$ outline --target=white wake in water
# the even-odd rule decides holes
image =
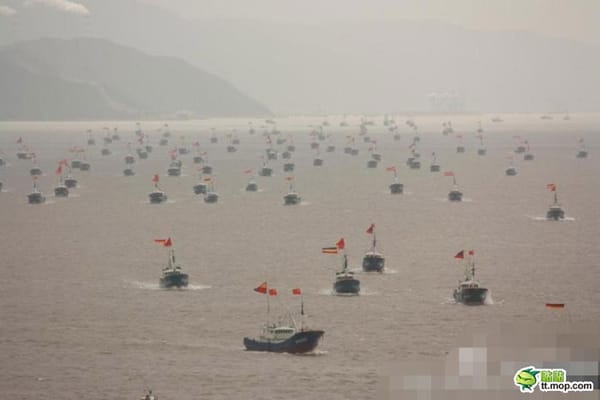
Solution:
[[[158,282],[151,282],[132,281],[127,283],[136,288],[146,290],[172,290],[187,291],[204,290],[212,287],[208,285],[196,284],[191,284],[184,288],[177,288],[169,289],[161,288]]]
[[[557,222],[570,222],[575,221],[577,220],[573,217],[566,217],[563,219],[556,220],[547,219],[546,217],[542,216],[534,216],[526,215],[526,217],[536,221],[540,221]]]

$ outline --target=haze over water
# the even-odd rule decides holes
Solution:
[[[494,322],[567,322],[565,314],[545,309],[544,302],[566,303],[571,320],[598,322],[600,237],[598,174],[600,167],[597,114],[572,114],[570,119],[541,120],[537,114],[502,115],[503,123],[490,123],[491,115],[413,116],[419,128],[422,169],[410,170],[405,164],[414,133],[404,122],[408,116],[395,116],[402,139],[396,142],[377,116],[369,132],[383,158],[377,169],[366,169],[370,146],[358,134],[359,117],[348,116],[349,128],[339,128],[340,117],[329,116],[331,140],[320,143],[324,167],[314,167],[309,132],[325,118],[318,116],[275,118],[281,135],[272,137],[274,147],[282,151],[285,145],[275,146],[276,138],[294,136],[296,172],[284,174],[281,159],[270,162],[274,177],[256,177],[261,192],[245,193],[246,168],[259,169],[266,146],[262,120],[252,121],[257,133],[249,136],[247,119],[170,121],[170,146],[158,146],[160,122],[141,122],[154,148],[148,160],[136,160],[134,177],[122,177],[128,141],[135,149],[135,122],[0,123],[0,148],[7,165],[0,168],[4,189],[0,196],[0,236],[3,278],[0,282],[0,387],[6,399],[131,399],[151,386],[161,399],[372,399],[382,379],[380,368],[384,363],[415,357],[442,359],[469,327],[481,327]],[[271,301],[272,316],[299,309],[299,299],[291,296],[291,288],[302,287],[309,326],[325,330],[324,338],[313,356],[245,352],[242,337],[257,335],[265,318],[265,298],[251,290],[266,279],[281,294]],[[30,161],[15,159],[19,136],[35,152],[45,175],[38,179],[39,189],[49,196],[58,181],[53,171],[72,145],[86,147],[92,171],[74,173],[80,185],[67,200],[50,197],[45,205],[28,205],[25,197],[31,188]],[[380,247],[386,258],[386,274],[358,274],[363,292],[357,297],[331,296],[334,275],[341,265],[340,257],[319,252],[344,236],[351,267],[358,269],[370,242],[365,230],[374,222]],[[463,265],[452,257],[461,249],[475,249],[478,280],[491,291],[493,304],[477,307],[455,305],[451,293],[463,273]],[[153,239],[172,237],[176,256],[190,276],[191,286],[183,291],[158,289],[160,271],[167,261],[167,250],[153,243]],[[207,205],[191,189],[198,181],[192,142],[207,152],[220,200]],[[515,143],[515,135],[528,140],[536,159],[527,163],[514,154],[517,177],[504,176]],[[552,200],[547,183],[557,183],[559,199],[571,220],[558,222],[540,221]],[[167,177],[168,149],[183,142],[193,151],[183,157],[183,176]],[[155,172],[161,174],[160,187],[168,194],[170,203],[150,206],[147,201]],[[118,127],[121,140],[110,145],[112,156],[101,157],[103,126]],[[457,204],[444,201],[453,181],[442,172],[452,170],[467,201]],[[304,202],[301,206],[282,206],[290,174]],[[394,177],[384,168],[396,164],[407,194],[390,196],[388,188]],[[456,154],[457,137],[441,135],[441,122],[451,120],[456,134],[462,134],[466,153]],[[235,129],[241,142],[236,153],[226,153],[226,135]],[[477,156],[479,140],[475,138],[478,120],[482,120],[487,156]],[[342,152],[352,134],[361,153],[354,158]],[[577,160],[578,138],[584,138],[590,157]],[[428,172],[432,152],[436,152],[441,173]],[[94,130],[96,146],[86,146],[87,128]],[[209,142],[213,126],[220,141],[216,145]],[[329,142],[337,146],[334,153],[324,152]]]

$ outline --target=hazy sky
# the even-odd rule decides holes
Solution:
[[[589,42],[600,43],[600,0],[140,0],[146,2],[156,4],[190,18],[207,18],[222,17],[268,19],[272,20],[312,22],[325,20],[432,19],[449,22],[469,28],[499,30],[526,30],[556,37],[566,37]]]

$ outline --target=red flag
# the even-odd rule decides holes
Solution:
[[[345,242],[344,238],[342,238],[336,243],[336,247],[341,250],[343,250],[345,247]]]
[[[293,176],[289,176],[285,178],[287,181],[290,181],[294,179],[294,177]]]
[[[557,185],[552,183],[546,185],[547,189],[548,189],[553,192],[555,192],[557,189]]]
[[[212,178],[209,177],[202,179],[206,182],[211,182],[212,180]]]
[[[366,233],[369,234],[373,234],[375,226],[374,224],[371,224],[369,228],[367,229]]]
[[[254,288],[254,292],[255,291],[262,294],[266,294],[267,292],[267,282],[262,282],[258,287]]]
[[[172,245],[172,241],[170,237],[163,243],[164,247],[171,247]]]
[[[269,296],[277,296],[278,294],[277,289],[273,288],[270,288],[268,292],[269,294]]]
[[[444,176],[452,176],[452,177],[454,176],[454,172],[452,171],[446,171],[445,173],[444,171]]]
[[[548,308],[558,309],[562,309],[565,308],[565,304],[563,303],[547,303],[544,305]]]
[[[56,171],[57,176],[58,175],[61,175],[62,173],[62,165],[60,162],[59,165]]]
[[[474,250],[470,250],[468,253],[469,256],[474,256]]]
[[[389,166],[391,167],[387,167],[386,170],[387,171],[397,172],[396,171],[396,167],[394,166]]]
[[[454,257],[456,259],[464,259],[464,250],[461,250],[461,251],[457,253]]]
[[[292,290],[292,294],[295,295],[301,295],[302,293],[301,294],[301,289],[299,288],[295,288],[293,289]]]
[[[157,174],[155,174],[152,180],[152,182],[157,183],[159,182],[159,175]]]
[[[162,244],[164,245],[167,241],[167,239],[155,239],[154,242],[158,244]]]

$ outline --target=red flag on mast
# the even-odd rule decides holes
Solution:
[[[172,241],[170,237],[164,242],[163,246],[164,245],[166,247],[171,247],[172,245]]]
[[[369,234],[373,234],[375,226],[374,224],[371,224],[369,228],[367,229],[366,233]]]
[[[386,171],[396,172],[396,167],[394,166],[390,166],[386,168]]]
[[[474,256],[474,250],[470,250],[468,253],[469,256]]]
[[[336,247],[341,250],[343,250],[345,247],[345,242],[344,238],[342,238],[336,243]]]
[[[446,171],[445,173],[444,171],[444,176],[452,176],[452,177],[454,176],[454,172],[452,171]]]
[[[154,176],[152,180],[152,182],[157,183],[159,182],[159,174],[154,174]]]
[[[557,185],[552,183],[546,185],[547,189],[548,189],[553,192],[555,192],[557,189]]]
[[[276,288],[271,288],[268,290],[269,296],[277,296],[278,294],[278,292]]]
[[[561,309],[565,308],[565,304],[563,303],[547,303],[544,305],[548,308],[557,309]]]
[[[267,292],[267,283],[266,281],[262,283],[258,286],[259,287],[254,288],[254,292],[255,291],[262,294],[266,294]]]
[[[292,294],[295,295],[301,295],[302,293],[300,288],[295,288],[293,289],[292,290]]]
[[[454,257],[456,259],[464,259],[464,250],[461,250],[461,251],[457,253]]]
[[[62,165],[60,162],[59,165],[56,171],[57,176],[58,175],[62,175]]]

